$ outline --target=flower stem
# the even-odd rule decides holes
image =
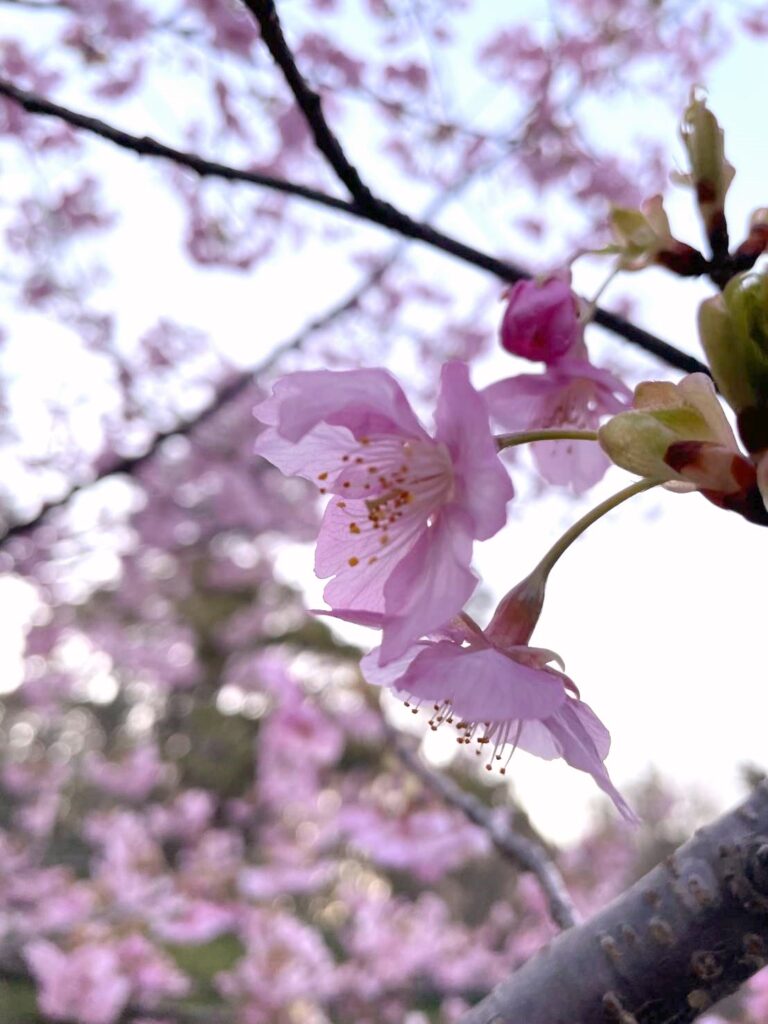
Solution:
[[[588,323],[593,319],[598,303],[604,292],[621,270],[621,267],[618,263],[611,271],[591,299],[587,303],[583,322]]]
[[[551,429],[524,431],[495,436],[496,443],[499,450],[531,442],[547,440],[576,440],[597,441],[598,435],[596,431],[583,430]]]
[[[540,561],[531,575],[537,574],[545,580],[549,573],[561,556],[581,534],[603,516],[628,499],[657,485],[661,482],[657,480],[642,479],[621,490],[596,506],[570,527],[549,550]]]

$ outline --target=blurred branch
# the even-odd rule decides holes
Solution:
[[[465,790],[446,774],[432,771],[396,730],[387,725],[388,737],[401,761],[427,788],[432,790],[448,804],[460,810],[471,822],[484,830],[500,853],[520,870],[531,872],[537,879],[545,895],[552,920],[562,929],[571,928],[577,921],[577,916],[561,873],[547,850],[544,841],[525,836],[515,831],[508,820],[502,822],[495,812],[475,796]]]
[[[0,95],[12,100],[29,112],[56,117],[68,124],[82,129],[139,154],[165,158],[194,171],[202,177],[213,177],[255,184],[304,199],[379,225],[405,237],[422,242],[494,275],[503,281],[511,283],[532,277],[527,271],[467,245],[437,230],[427,223],[415,220],[386,202],[376,199],[371,206],[347,201],[309,187],[258,173],[238,169],[202,158],[196,154],[175,149],[146,136],[134,136],[93,117],[87,116],[15,86],[6,80],[0,79]],[[636,345],[670,365],[686,372],[710,372],[702,362],[614,313],[598,307],[594,316],[594,322]]]
[[[768,962],[768,784],[763,780],[745,802],[694,836],[591,920],[560,935],[500,985],[461,1019],[461,1024],[552,1024],[565,1021],[591,1024],[687,1024],[727,995]]]
[[[258,377],[269,370],[288,352],[298,350],[313,333],[327,326],[339,317],[355,308],[365,293],[383,277],[393,260],[392,256],[376,267],[350,294],[303,327],[297,334],[274,349],[267,359],[252,370],[241,372],[216,391],[208,404],[191,418],[155,435],[145,451],[139,454],[117,458],[100,470],[95,477],[76,484],[60,497],[44,504],[32,519],[11,525],[0,537],[0,546],[15,537],[27,534],[35,530],[53,511],[66,505],[74,495],[107,477],[118,474],[132,474],[155,454],[165,441],[171,437],[191,433],[257,381]]]

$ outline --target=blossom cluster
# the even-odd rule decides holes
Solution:
[[[513,488],[490,422],[522,430],[557,428],[594,430],[607,414],[618,412],[628,404],[630,392],[616,377],[588,362],[580,306],[566,279],[553,278],[540,282],[522,282],[511,289],[501,331],[502,344],[509,352],[545,363],[545,374],[515,376],[479,392],[471,384],[467,365],[453,361],[443,367],[432,436],[418,420],[397,380],[385,369],[297,372],[276,382],[273,394],[254,410],[265,426],[255,450],[284,472],[313,482],[327,501],[316,549],[315,568],[319,577],[332,577],[323,592],[334,617],[381,629],[381,644],[364,659],[361,668],[368,681],[407,695],[410,706],[429,708],[429,724],[456,723],[459,742],[486,752],[489,770],[518,747],[546,758],[562,757],[572,766],[591,773],[629,821],[634,814],[610,782],[603,763],[609,748],[609,735],[569,678],[551,665],[557,654],[527,645],[538,614],[527,602],[505,600],[484,632],[464,610],[478,582],[471,565],[474,542],[493,538],[505,525]],[[569,441],[545,440],[542,463],[551,480],[570,479],[578,489],[601,477],[610,461],[595,443],[589,460],[573,459]]]
[[[120,588],[95,591],[79,622],[65,605],[52,603],[61,578],[38,578],[47,613],[30,632],[24,685],[3,699],[0,764],[0,943],[17,957],[15,972],[31,977],[40,1012],[53,1021],[112,1024],[126,1018],[166,1022],[188,1012],[262,1024],[305,1017],[342,1024],[396,1024],[411,1015],[453,1024],[472,1002],[551,938],[555,931],[535,883],[494,856],[487,834],[430,794],[390,758],[379,713],[370,707],[346,651],[302,612],[298,596],[278,587],[264,555],[247,542],[257,519],[265,530],[286,519],[298,496],[307,504],[306,520],[293,519],[294,538],[306,538],[313,527],[310,492],[263,466],[246,497],[213,479],[221,468],[250,464],[250,410],[254,394],[209,429],[193,453],[167,452],[145,476],[148,501],[131,522],[147,543],[127,555]],[[567,874],[581,908],[595,908],[621,889],[632,873],[620,831],[610,822],[594,843],[613,866],[610,883],[596,858],[584,862],[575,853]],[[121,684],[118,701],[88,700],[85,687],[108,673]],[[4,1010],[21,1018],[28,989],[6,986]],[[228,527],[210,543],[222,499],[229,505]],[[122,631],[94,628],[119,609]],[[167,557],[148,557],[162,536]],[[136,644],[136,628],[143,627],[153,643]],[[473,892],[471,909],[456,897],[459,892]],[[190,543],[193,522],[201,534]]]
[[[562,756],[570,765],[590,773],[628,821],[635,815],[611,783],[604,766],[610,738],[569,677],[551,665],[561,660],[555,652],[530,646],[551,567],[579,534],[622,500],[655,485],[694,492],[760,526],[768,523],[768,275],[737,274],[728,261],[724,200],[735,171],[725,158],[722,132],[703,98],[694,93],[684,118],[683,133],[692,171],[684,179],[694,190],[713,254],[711,264],[694,248],[674,238],[659,196],[637,210],[615,210],[612,218],[617,244],[602,251],[618,255],[616,270],[636,271],[657,262],[677,274],[731,274],[721,294],[701,305],[701,339],[715,377],[693,372],[678,383],[645,381],[632,391],[613,374],[589,361],[584,334],[596,306],[574,295],[567,272],[516,284],[509,291],[500,330],[501,345],[510,355],[544,364],[544,372],[507,377],[478,392],[471,385],[467,365],[454,361],[443,365],[433,436],[423,428],[396,379],[385,369],[298,372],[280,380],[254,413],[266,427],[255,450],[284,472],[313,482],[328,499],[316,549],[315,570],[320,578],[332,577],[323,592],[333,616],[381,630],[381,643],[361,663],[367,681],[402,693],[414,710],[428,709],[430,727],[455,724],[460,744],[476,744],[490,770],[520,748],[547,758]],[[596,508],[555,543],[526,580],[507,594],[484,630],[465,609],[478,581],[471,568],[474,542],[488,540],[504,528],[513,490],[499,450],[534,441],[535,461],[545,481],[583,490],[600,480],[611,462],[641,477],[638,482]],[[716,383],[734,411],[746,453],[742,451],[716,394]],[[760,249],[752,246],[744,258],[753,263]],[[494,436],[492,423],[512,433]]]

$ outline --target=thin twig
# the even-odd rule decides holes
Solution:
[[[498,851],[520,869],[531,872],[537,879],[546,898],[552,920],[563,930],[571,927],[578,922],[577,915],[560,872],[543,843],[514,831],[509,822],[501,822],[491,809],[445,774],[432,771],[393,728],[387,726],[387,733],[397,755],[410,771],[447,803],[463,812],[468,819],[486,832]]]
[[[16,102],[28,112],[52,116],[139,154],[165,158],[190,169],[203,177],[214,177],[258,185],[307,200],[360,219],[375,223],[407,238],[419,241],[452,255],[469,264],[489,272],[505,282],[513,283],[532,277],[527,271],[467,245],[437,230],[427,223],[415,220],[386,202],[377,201],[372,208],[337,198],[316,189],[255,172],[246,171],[205,159],[196,154],[175,149],[146,136],[134,136],[97,119],[66,108],[0,79],[0,94]],[[670,365],[686,372],[710,372],[702,362],[614,313],[598,308],[593,319],[596,323],[636,345]]]

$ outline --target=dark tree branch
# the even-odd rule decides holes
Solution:
[[[702,830],[590,921],[571,929],[554,940],[462,1018],[461,1024],[687,1024],[734,990],[768,962],[768,784],[762,781],[743,804]]]
[[[548,852],[544,843],[516,832],[508,821],[501,822],[490,808],[443,773],[432,771],[393,728],[387,727],[387,734],[401,762],[428,788],[432,790],[448,804],[458,809],[473,823],[485,831],[500,854],[521,870],[531,872],[537,879],[546,898],[552,920],[562,929],[568,929],[577,922],[577,916],[562,875]]]
[[[214,177],[258,185],[307,200],[381,226],[410,239],[417,240],[491,273],[503,281],[511,283],[532,277],[529,273],[518,267],[475,249],[437,230],[427,223],[415,220],[386,202],[377,199],[371,207],[339,199],[315,189],[257,173],[238,169],[202,158],[195,154],[174,149],[145,136],[139,137],[115,128],[98,119],[74,111],[17,87],[0,78],[0,94],[18,103],[28,112],[52,116],[139,154],[165,158],[190,169],[203,177]],[[596,323],[636,345],[670,365],[685,372],[710,372],[702,362],[614,313],[598,307],[594,317]]]
[[[325,119],[319,94],[312,89],[299,71],[292,52],[284,36],[274,2],[270,0],[243,0],[244,4],[258,22],[263,40],[283,74],[289,87],[311,130],[318,150],[324,156],[352,197],[363,206],[376,201],[356,169],[347,158],[339,141]]]
[[[319,95],[311,89],[301,74],[281,28],[274,0],[241,0],[258,21],[263,39],[285,79],[313,134],[317,146],[351,194],[362,216],[409,237],[417,238],[453,254],[466,261],[488,270],[511,283],[531,276],[520,268],[488,256],[462,244],[425,224],[416,222],[389,203],[374,195],[363,182],[356,168],[350,163],[337,137],[326,121]],[[611,312],[598,308],[594,317],[595,322],[678,368],[691,372],[710,372],[701,363]]]
[[[60,105],[35,94],[17,87],[7,80],[0,79],[0,94],[16,102],[29,113],[53,116],[70,125],[84,130],[140,155],[164,158],[193,171],[201,177],[214,177],[225,180],[249,183],[308,200],[321,205],[347,213],[353,213],[350,203],[315,189],[261,173],[237,168],[202,158],[196,154],[170,147],[147,136],[136,136],[115,127],[101,120]]]

